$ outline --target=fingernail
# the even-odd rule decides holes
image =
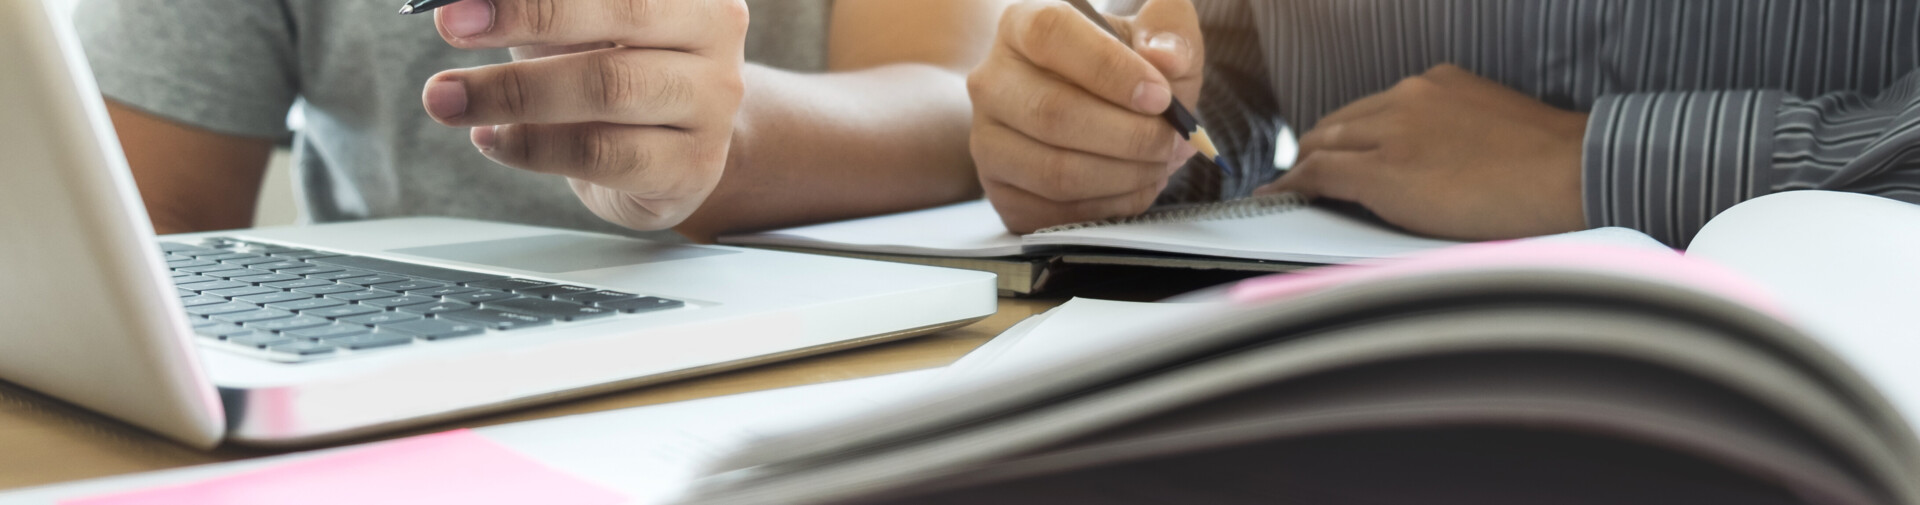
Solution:
[[[1153,82],[1143,82],[1137,86],[1133,98],[1133,106],[1142,113],[1157,114],[1164,111],[1171,105],[1171,92],[1166,86]]]
[[[494,14],[492,0],[466,0],[449,5],[440,9],[444,26],[449,34],[458,38],[470,38],[484,34],[492,28]]]
[[[468,96],[464,83],[455,79],[431,81],[426,88],[426,106],[429,114],[438,119],[449,119],[458,117],[464,114],[468,105]]]
[[[497,135],[496,126],[483,126],[473,128],[471,134],[471,141],[481,152],[486,153],[493,151],[497,144]]]
[[[1185,38],[1170,32],[1158,34],[1150,38],[1147,43],[1148,48],[1173,54],[1185,58],[1190,57],[1189,46]]]

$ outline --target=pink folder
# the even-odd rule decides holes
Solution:
[[[547,467],[469,431],[460,430],[383,443],[356,450],[205,481],[62,502],[73,505],[249,505],[272,504],[278,505],[339,504],[362,505],[406,504],[411,505],[447,504],[451,505],[536,504],[610,505],[627,502],[627,498],[594,484]]]

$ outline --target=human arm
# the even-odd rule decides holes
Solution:
[[[83,0],[74,22],[153,226],[162,234],[248,227],[251,222],[273,140],[287,134],[286,118],[297,92],[293,42],[281,2],[125,2],[109,0]]]
[[[834,3],[827,74],[805,74],[749,64],[745,80],[747,88],[725,177],[704,205],[676,230],[701,242],[720,234],[903,211],[978,197],[979,191],[966,141],[972,104],[967,100],[964,75],[985,53],[1003,0],[946,0],[903,2],[895,0],[840,0]]]
[[[957,72],[977,57],[966,37],[984,37],[971,20],[991,17],[992,2],[838,2],[832,62],[841,73],[805,76],[741,63],[738,56],[745,20],[733,17],[740,3],[694,0],[640,4],[617,0],[566,3],[551,11],[529,11],[525,0],[470,0],[441,9],[437,20],[447,41],[464,48],[516,47],[516,57],[549,56],[501,65],[444,72],[430,80],[425,100],[429,112],[444,124],[475,127],[475,141],[489,157],[508,166],[568,176],[586,205],[607,220],[635,229],[679,227],[682,233],[703,241],[724,231],[768,227],[921,207],[967,198],[974,185],[964,151],[964,120],[953,117],[968,112]],[[456,35],[448,23],[474,9],[486,10],[479,35]],[[919,37],[879,42],[889,30],[858,30],[890,14],[893,30],[918,29]],[[466,86],[458,108],[435,102],[448,82]],[[607,90],[639,89],[632,100],[600,100]],[[618,48],[594,42],[618,35],[626,38]],[[621,14],[636,5],[651,6],[650,14]],[[699,31],[658,28],[664,26],[707,28]],[[536,24],[526,20],[535,14],[547,17]],[[724,7],[726,18],[707,13]]]
[[[266,139],[228,135],[181,124],[108,99],[107,109],[156,233],[169,234],[243,228],[251,226],[267,162],[273,147],[272,142]]]
[[[1205,47],[1194,6],[1185,0],[1151,0],[1135,16],[1109,18],[1123,38],[1118,41],[1064,3],[1031,1],[1009,8],[1003,16],[991,54],[969,77],[969,90],[975,106],[971,144],[982,187],[1009,230],[1022,233],[1057,224],[1138,214],[1151,205],[1193,151],[1159,115],[1175,96],[1192,105],[1201,90]]]
[[[1855,191],[1920,202],[1920,113],[1920,71],[1874,95],[1846,90],[1804,100],[1777,90],[1713,90],[1636,93],[1601,97],[1589,113],[1559,110],[1452,66],[1443,66],[1330,114],[1301,140],[1301,161],[1285,178],[1262,192],[1290,190],[1360,203],[1392,223],[1426,234],[1471,239],[1502,239],[1615,225],[1637,229],[1676,247],[1685,247],[1707,220],[1737,203],[1773,192],[1798,189]]]

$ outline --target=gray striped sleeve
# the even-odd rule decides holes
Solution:
[[[1771,191],[1810,189],[1837,190],[1871,194],[1920,204],[1920,71],[1914,71],[1874,96],[1853,92],[1833,93],[1805,100],[1789,97],[1781,109],[1773,140],[1772,168],[1769,177]]]
[[[1248,196],[1258,186],[1274,178],[1273,161],[1277,136],[1283,124],[1266,75],[1267,59],[1247,4],[1241,1],[1195,1],[1202,22],[1206,54],[1205,83],[1195,113],[1207,128],[1218,149],[1238,168],[1233,177],[1228,177],[1214,164],[1196,157],[1171,179],[1158,204],[1201,202]]]
[[[1587,224],[1592,227],[1621,226],[1640,230],[1674,247],[1685,247],[1708,219],[1729,207],[1768,191],[1766,172],[1774,155],[1774,133],[1784,96],[1782,91],[1677,91],[1601,96],[1592,109],[1585,143],[1583,186]]]

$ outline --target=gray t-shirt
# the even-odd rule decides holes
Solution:
[[[437,71],[509,61],[505,50],[473,51],[454,49],[439,38],[430,16],[398,16],[393,0],[184,0],[170,1],[84,0],[75,21],[103,93],[116,101],[195,127],[240,136],[284,138],[289,108],[299,106],[305,123],[294,139],[297,193],[308,216],[318,222],[424,215],[448,216],[633,234],[595,216],[578,201],[562,178],[517,170],[493,163],[472,148],[466,129],[439,126],[421,108],[422,85]],[[753,19],[746,53],[750,61],[797,71],[823,71],[830,0],[749,0]],[[640,235],[675,240],[672,232],[653,232]]]

